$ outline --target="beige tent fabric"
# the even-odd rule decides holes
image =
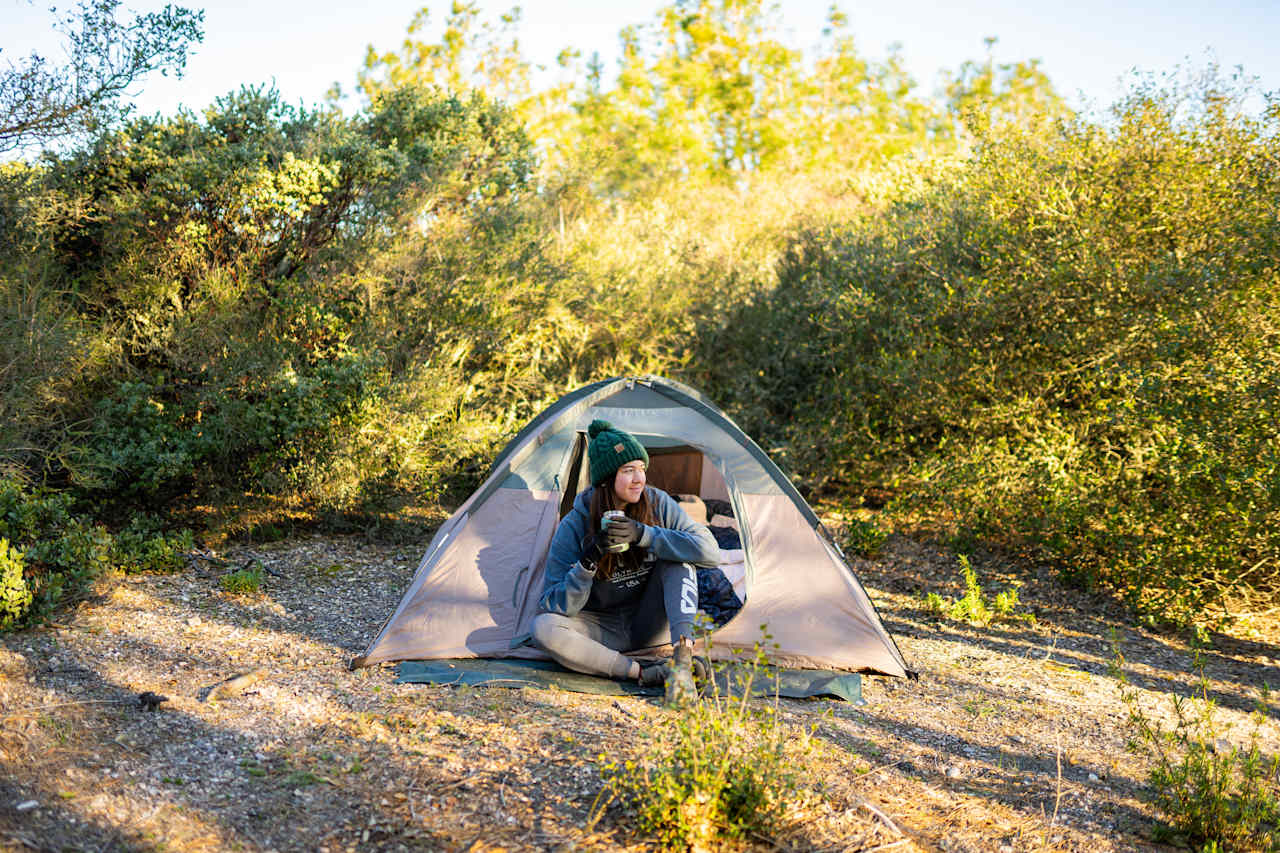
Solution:
[[[370,664],[385,660],[445,658],[506,655],[535,573],[538,586],[532,593],[535,598],[541,586],[541,562],[545,560],[556,517],[557,494],[500,488],[458,524],[449,541],[438,548],[439,560],[424,574],[421,569],[433,558],[429,554],[399,606],[362,663]]]
[[[803,519],[788,496],[741,495],[743,514],[739,524],[750,528],[750,561],[754,570],[745,604],[735,618],[712,635],[712,644],[749,650],[762,638],[760,625],[765,625],[782,652],[774,657],[785,665],[825,668],[847,668],[849,660],[857,660],[864,668],[902,677],[907,673],[889,649],[892,643],[859,583]]]

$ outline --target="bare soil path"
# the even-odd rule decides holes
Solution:
[[[587,818],[601,786],[596,757],[626,755],[641,728],[663,725],[670,712],[649,701],[538,690],[395,685],[389,666],[348,673],[344,661],[361,650],[392,609],[416,567],[422,546],[374,546],[356,540],[317,537],[264,546],[228,548],[219,555],[232,567],[257,558],[269,570],[261,596],[234,596],[220,590],[225,566],[198,560],[185,574],[118,577],[48,629],[0,637],[0,850],[494,850],[653,849],[621,808],[611,808],[591,827]],[[1147,768],[1125,749],[1125,708],[1107,668],[1114,631],[1145,705],[1165,714],[1168,694],[1188,695],[1194,687],[1186,648],[1176,640],[1135,630],[1113,604],[1033,577],[1022,590],[1023,609],[1038,618],[977,628],[930,619],[920,603],[925,591],[959,594],[954,556],[932,546],[895,536],[879,558],[855,566],[920,680],[864,679],[865,707],[822,701],[782,701],[783,715],[798,731],[816,725],[808,771],[820,795],[775,839],[758,839],[761,850],[1163,850],[1151,840],[1155,814],[1141,795]],[[1243,738],[1264,684],[1280,685],[1280,634],[1254,625],[1251,636],[1219,637],[1204,663],[1228,738]],[[259,667],[263,677],[237,696],[201,702],[211,685]],[[974,560],[981,579],[1001,588],[1013,577],[994,560]],[[1266,738],[1280,745],[1280,702],[1266,706]],[[169,697],[153,712],[136,700],[146,690]]]

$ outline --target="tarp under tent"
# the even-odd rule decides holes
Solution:
[[[589,486],[585,432],[592,419],[604,419],[634,434],[650,453],[649,483],[674,495],[699,495],[711,506],[722,501],[728,515],[714,521],[735,526],[742,548],[723,552],[723,569],[743,602],[740,611],[710,634],[707,651],[717,660],[752,655],[767,628],[769,660],[777,666],[905,676],[910,671],[862,586],[816,515],[778,467],[735,423],[698,391],[671,379],[647,376],[602,380],[569,393],[537,416],[501,451],[485,481],[437,531],[398,606],[363,655],[351,661],[352,669],[388,661],[469,658],[549,658],[528,641],[543,586],[544,567],[554,529],[578,493]],[[662,648],[629,651],[639,658],[662,653]]]

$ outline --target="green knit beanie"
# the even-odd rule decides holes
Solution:
[[[597,486],[609,480],[622,465],[638,459],[648,465],[649,457],[646,450],[630,433],[616,428],[607,421],[596,419],[588,427],[588,448],[589,468],[592,485]]]

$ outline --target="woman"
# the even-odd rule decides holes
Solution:
[[[600,419],[589,424],[588,461],[592,487],[578,495],[570,512],[561,520],[551,543],[539,613],[533,624],[534,641],[567,669],[619,679],[633,679],[646,686],[667,685],[668,699],[683,700],[693,690],[690,669],[694,620],[698,604],[695,565],[717,565],[720,550],[707,527],[694,522],[667,493],[646,484],[647,451],[633,436]],[[643,667],[619,652],[663,644],[665,632],[675,648],[674,662]],[[621,510],[625,515],[605,518],[609,510]],[[705,678],[705,663],[697,662]]]

